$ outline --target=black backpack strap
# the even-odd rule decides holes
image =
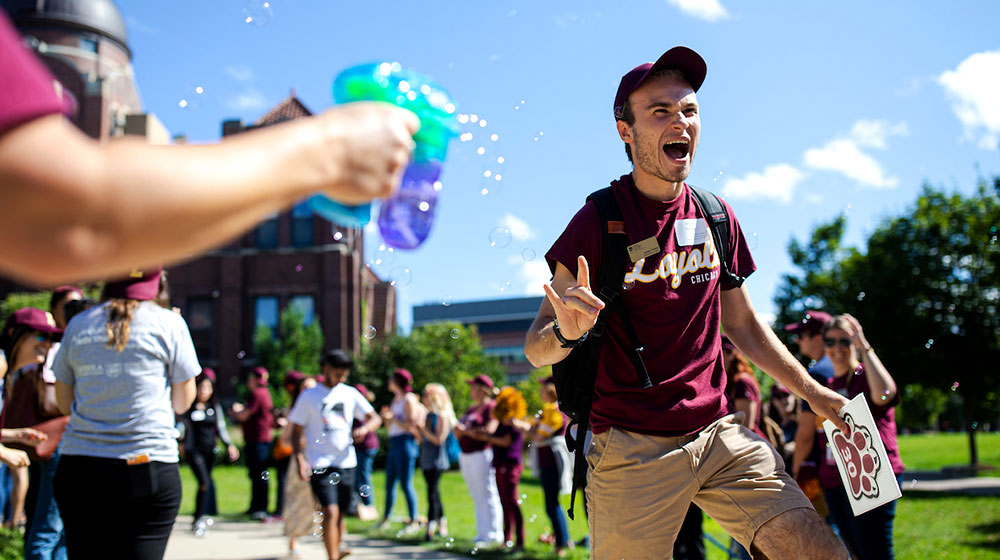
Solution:
[[[652,386],[640,353],[643,348],[637,337],[634,327],[619,296],[623,280],[623,272],[627,266],[627,252],[628,240],[621,211],[610,186],[590,194],[586,200],[593,200],[601,217],[602,239],[602,256],[598,274],[598,283],[596,293],[605,303],[605,308],[601,311],[584,347],[579,349],[586,352],[585,363],[593,366],[588,369],[586,378],[580,380],[593,390],[596,380],[596,371],[606,326],[613,312],[621,317],[632,350],[630,357],[639,376],[640,384],[645,388]],[[567,446],[575,455],[571,501],[567,514],[573,520],[577,489],[584,485],[587,472],[585,449],[586,434],[590,426],[590,405],[585,410],[581,410],[577,421],[571,422],[567,430]],[[577,426],[577,434],[574,439],[569,428]]]
[[[688,185],[700,210],[705,217],[711,230],[716,251],[720,259],[721,279],[723,288],[727,289],[740,287],[746,278],[733,274],[729,267],[728,250],[728,241],[730,236],[729,217],[725,207],[716,195],[709,191]]]

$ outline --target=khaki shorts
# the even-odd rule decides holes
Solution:
[[[613,428],[594,437],[586,455],[589,466],[586,491],[591,541],[591,557],[596,560],[615,559],[635,560],[670,558],[673,544],[689,506],[692,501],[709,515],[748,550],[757,530],[766,522],[784,512],[799,508],[812,508],[811,504],[785,470],[781,457],[763,438],[742,426],[743,412],[717,420],[697,434],[680,437],[661,437],[644,435]]]

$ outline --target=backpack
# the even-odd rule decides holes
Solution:
[[[613,313],[620,315],[630,350],[629,356],[643,388],[651,388],[652,384],[642,358],[643,344],[639,340],[625,306],[618,297],[621,290],[628,261],[628,240],[621,211],[610,186],[589,194],[587,201],[594,200],[601,218],[602,244],[602,256],[595,293],[605,304],[587,338],[573,349],[567,357],[551,367],[560,410],[571,419],[566,434],[567,448],[575,455],[571,501],[567,514],[573,520],[576,492],[585,482],[587,468],[584,446],[588,429],[598,362],[607,324]],[[722,285],[726,288],[739,287],[745,279],[730,272],[727,256],[729,233],[729,219],[727,211],[717,196],[708,191],[689,186],[699,209],[709,225],[720,264]],[[575,425],[577,429],[575,438],[571,429]]]

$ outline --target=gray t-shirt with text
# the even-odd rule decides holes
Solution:
[[[135,309],[130,324],[130,336],[123,352],[108,347],[107,320],[108,304],[103,304],[81,313],[69,324],[53,366],[56,379],[73,387],[74,398],[70,420],[62,439],[60,454],[119,459],[129,459],[145,453],[150,461],[173,463],[178,461],[177,433],[171,399],[171,385],[194,378],[201,370],[187,325],[180,315],[150,302],[143,302]]]

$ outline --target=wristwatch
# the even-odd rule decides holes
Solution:
[[[585,332],[579,339],[571,340],[564,337],[559,328],[558,320],[553,320],[553,331],[555,335],[560,342],[562,348],[574,348],[587,339],[589,331]]]

